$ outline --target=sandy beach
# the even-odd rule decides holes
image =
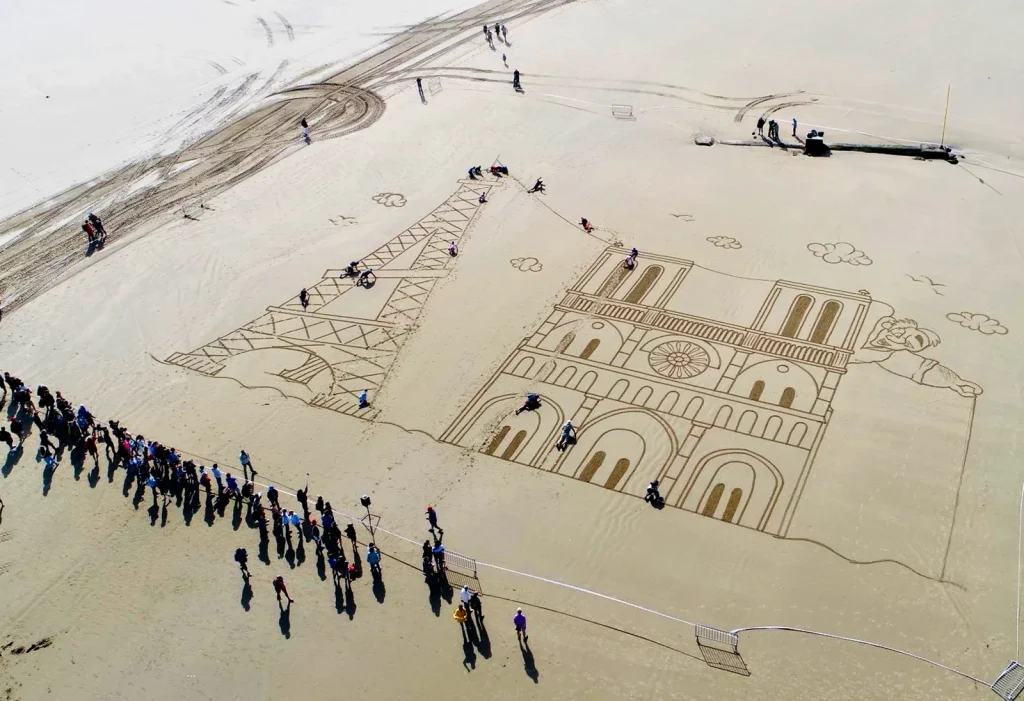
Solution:
[[[98,469],[68,448],[51,469],[40,456],[37,426],[0,469],[0,699],[271,699],[289,695],[512,699],[993,698],[989,687],[1019,653],[1019,449],[1024,377],[1011,351],[1024,324],[1019,291],[1024,141],[1013,128],[1024,106],[1017,36],[1024,12],[1010,2],[813,5],[540,0],[366,10],[365,16],[261,0],[258,8],[184,8],[167,21],[166,44],[191,10],[229,27],[244,9],[246,26],[224,45],[249,66],[207,76],[179,68],[167,110],[133,87],[118,94],[140,125],[99,126],[91,152],[65,110],[45,117],[68,133],[32,176],[6,184],[0,228],[0,370],[51,389],[194,462],[238,473],[241,448],[290,510],[301,486],[333,503],[340,525],[355,524],[363,570],[349,591],[335,586],[311,539],[261,540],[244,503],[192,511],[154,497],[100,452]],[[834,143],[949,145],[957,162],[851,152],[805,157],[801,143],[812,128]],[[435,505],[450,554],[447,588],[421,574],[426,505]],[[1,141],[30,168],[36,147],[23,133],[32,108],[26,93],[0,116]],[[463,583],[481,592],[484,617],[465,639],[453,617]],[[80,225],[89,211],[102,216],[109,234],[105,245],[88,247]],[[281,28],[271,48],[253,16],[290,18],[296,47]],[[206,58],[218,41],[212,28],[178,51]],[[375,272],[365,287],[340,276],[351,260]],[[759,116],[779,121],[781,144],[756,137]],[[518,642],[511,619],[519,607],[528,616],[529,645]],[[371,539],[384,554],[376,582],[364,562]],[[271,582],[283,574],[295,603],[280,607]],[[507,40],[486,43],[483,23],[508,25]],[[250,553],[248,586],[231,556],[242,546]],[[563,451],[554,447],[568,419],[577,439]],[[362,494],[371,496],[374,532],[365,527]],[[657,478],[664,508],[642,498]],[[315,28],[350,25],[346,42]],[[67,80],[85,90],[88,61]],[[117,85],[112,71],[97,67],[96,84]],[[300,119],[311,123],[311,144],[302,143]],[[534,392],[541,407],[515,413]]]

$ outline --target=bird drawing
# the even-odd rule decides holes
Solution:
[[[929,285],[934,293],[941,296],[945,295],[936,288],[947,286],[942,283],[937,283],[927,276],[914,277],[914,276],[907,274],[907,275],[912,281]]]

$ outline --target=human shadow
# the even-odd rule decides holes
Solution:
[[[475,623],[472,616],[467,621],[467,631],[470,641],[475,647],[484,659],[489,659],[492,653],[489,636],[482,622],[478,620]]]
[[[250,582],[250,577],[246,575],[243,575],[243,587],[241,595],[241,604],[244,610],[248,612],[251,608],[250,604],[253,597],[253,591]]]
[[[441,611],[441,590],[435,576],[430,576],[427,581],[429,589],[429,594],[428,598],[431,608],[431,609],[435,616],[440,617]]]
[[[116,472],[119,462],[116,457],[113,459],[108,458],[107,473],[108,483],[113,483],[114,476]],[[130,487],[132,476],[126,469],[126,477],[125,484]],[[124,495],[127,496],[127,491]]]
[[[207,492],[206,497],[205,504],[204,521],[209,527],[213,527],[216,517],[216,513],[214,507],[213,497],[211,492]]]
[[[85,453],[84,449],[76,447],[69,452],[69,461],[73,469],[73,476],[76,481],[80,481],[81,475],[84,469],[85,461]]]
[[[520,640],[520,650],[523,658],[524,670],[529,678],[536,684],[539,683],[539,672],[536,666],[534,656],[527,642]]]
[[[296,552],[296,566],[300,566],[306,561],[306,557],[303,538],[300,532],[298,534]]]
[[[345,606],[345,611],[351,621],[353,619],[357,608],[354,598],[354,593],[350,585],[346,583],[345,588],[347,595]]]
[[[99,467],[97,462],[89,473],[87,479],[90,488],[95,489],[100,481],[100,472]]]
[[[242,499],[236,498],[233,508],[232,519],[232,524],[233,530],[239,530],[242,522]]]
[[[467,671],[468,672],[475,669],[477,656],[473,644],[466,636],[465,631],[463,633],[463,641],[462,646],[464,654],[463,664]]]
[[[266,565],[270,565],[271,563],[269,555],[269,539],[264,531],[259,544],[258,553],[258,559]]]
[[[0,471],[5,479],[10,475],[14,468],[20,460],[24,453],[23,446],[18,446],[8,451],[7,457],[3,466],[3,467]]]
[[[286,561],[291,569],[295,569],[296,565],[295,551],[292,545],[290,538],[287,538],[287,546],[284,552],[283,556]]]
[[[381,573],[377,571],[371,571],[372,583],[372,590],[377,602],[381,604],[384,602],[386,594],[386,588],[383,581]]]
[[[169,501],[165,498],[164,498],[161,505],[161,527],[166,527],[168,516],[168,510],[167,506]]]
[[[346,611],[346,602],[345,587],[341,586],[337,580],[334,581],[336,611],[340,615]]]
[[[326,566],[325,561],[322,550],[318,550],[316,554],[316,569],[321,581],[325,581],[327,577],[326,572]]]
[[[145,497],[145,492],[146,486],[145,481],[138,479],[135,488],[135,493],[133,497],[133,505],[136,510],[138,510]]]
[[[282,634],[286,639],[290,639],[291,632],[290,611],[291,602],[289,600],[287,604],[282,606],[279,601],[280,614],[279,619],[279,626]]]

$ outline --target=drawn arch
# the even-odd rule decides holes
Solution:
[[[732,511],[729,522],[761,530],[765,529],[776,506],[784,485],[783,476],[775,465],[761,456],[747,450],[730,448],[711,452],[700,460],[679,504],[682,508],[721,519]]]
[[[624,302],[634,304],[641,304],[648,293],[658,281],[664,272],[664,268],[659,265],[649,265],[639,279],[634,285],[623,299]]]
[[[748,435],[752,433],[757,420],[757,413],[752,410],[746,410],[741,415],[736,427],[736,432]]]
[[[511,460],[528,465],[535,466],[541,455],[553,445],[565,421],[564,411],[558,403],[542,394],[540,409],[515,415],[513,410],[518,407],[523,398],[520,394],[506,393],[493,397],[482,403],[464,421],[458,431],[448,438],[447,442],[485,452],[491,450],[493,455],[500,456],[504,454],[509,441],[514,440],[519,431],[526,430],[528,434],[521,439]],[[509,429],[498,443],[490,445],[507,424]]]
[[[576,366],[569,365],[563,369],[556,379],[554,384],[561,387],[567,387],[574,377],[577,371]]]
[[[671,414],[674,410],[679,400],[680,396],[678,392],[670,391],[662,398],[657,409],[660,411]]]
[[[533,367],[535,361],[533,357],[527,357],[521,358],[512,371],[511,374],[519,377],[528,377],[530,371]]]
[[[683,418],[691,420],[695,419],[697,417],[703,406],[704,401],[702,397],[697,396],[692,398],[688,403],[683,413]]]
[[[776,440],[783,423],[781,418],[777,415],[772,415],[768,420],[762,433],[762,437],[768,440]]]
[[[589,392],[597,378],[597,373],[591,370],[586,372],[577,383],[574,389],[584,393]]]
[[[613,386],[608,395],[608,399],[621,400],[622,396],[627,392],[630,383],[624,379],[619,379]]]
[[[678,440],[672,427],[661,417],[647,408],[626,407],[606,413],[586,424],[578,433],[576,446],[559,457],[554,471],[579,478],[586,471],[590,482],[606,485],[616,471],[622,471],[623,459],[630,461],[627,470],[619,476],[615,489],[641,496],[648,483],[664,474],[679,450]],[[595,468],[591,463],[598,451],[606,454],[601,458],[602,464]],[[667,450],[654,449],[659,437],[667,441]],[[640,423],[639,429],[632,424],[631,419]]]
[[[646,406],[647,403],[651,398],[653,394],[653,388],[649,386],[644,386],[638,390],[634,396],[632,403],[635,405]]]
[[[574,319],[564,322],[550,331],[538,346],[543,350],[551,351],[553,355],[563,355],[577,357],[603,363],[610,363],[625,342],[618,328],[610,322],[601,320]]]

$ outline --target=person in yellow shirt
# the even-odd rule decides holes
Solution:
[[[468,612],[463,604],[460,604],[453,614],[453,618],[459,623],[464,640],[468,640],[468,635],[466,625],[468,618]]]

